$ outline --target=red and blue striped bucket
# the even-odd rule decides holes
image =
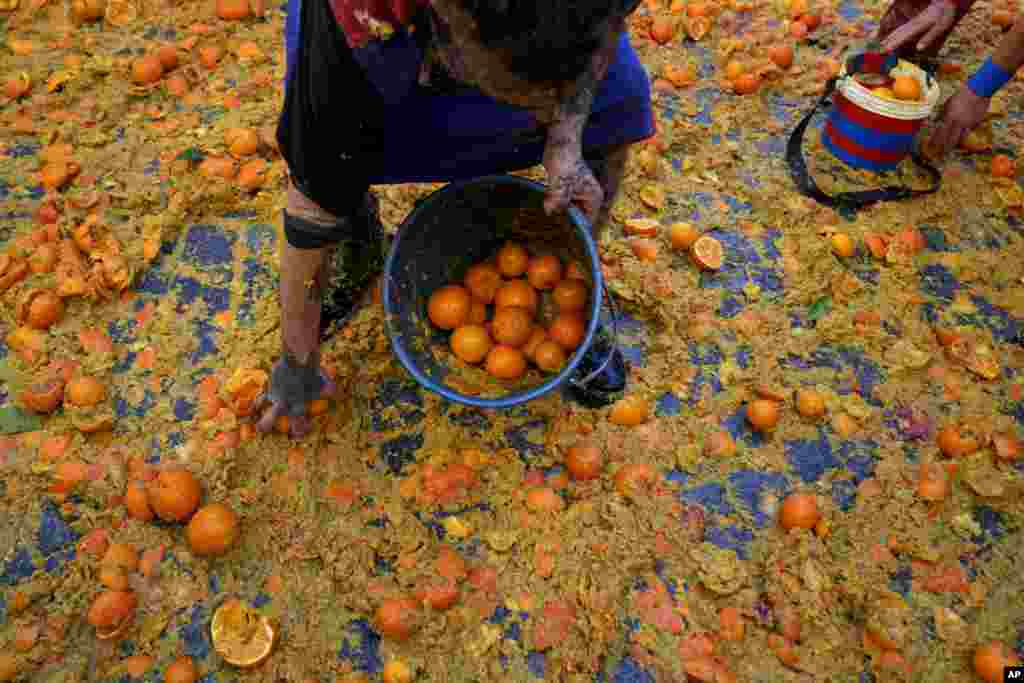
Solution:
[[[875,172],[894,170],[913,150],[915,137],[931,114],[939,97],[939,86],[916,66],[902,61],[895,63],[895,57],[875,54],[861,54],[848,62],[839,76],[831,112],[826,122],[821,139],[824,146],[839,160],[850,167]],[[919,101],[901,101],[876,95],[857,78],[866,74],[884,76],[886,80],[895,75],[912,75],[920,81],[924,97]]]

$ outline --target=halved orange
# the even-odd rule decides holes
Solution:
[[[211,624],[211,638],[214,648],[227,663],[240,668],[254,667],[266,660],[272,652],[277,636],[277,632],[272,622],[237,599],[231,599],[223,604],[214,614]]]
[[[717,239],[705,235],[697,239],[691,248],[691,255],[696,264],[702,268],[709,270],[718,270],[722,265],[724,258],[724,250],[721,244]]]

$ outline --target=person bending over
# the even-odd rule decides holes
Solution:
[[[280,415],[288,415],[292,436],[301,436],[310,428],[305,405],[319,396],[332,394],[337,387],[320,371],[319,342],[347,321],[364,289],[382,269],[382,229],[370,185],[415,182],[448,182],[523,169],[542,163],[547,173],[546,212],[561,212],[573,203],[600,231],[616,198],[630,146],[655,134],[648,76],[628,40],[624,22],[640,0],[290,0],[286,25],[287,68],[285,98],[277,129],[278,142],[289,169],[279,287],[283,350],[273,369],[257,426],[268,431]],[[612,384],[626,375],[623,368],[608,375]]]

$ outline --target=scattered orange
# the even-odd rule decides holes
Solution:
[[[819,16],[814,14],[805,14],[798,20],[806,26],[809,32],[813,32],[820,24],[821,20]]]
[[[526,372],[526,360],[524,354],[519,349],[507,346],[495,345],[486,357],[486,368],[487,372],[498,379],[513,380],[520,378]]]
[[[400,660],[390,660],[384,666],[382,672],[382,679],[384,683],[411,683],[414,679],[414,673],[410,667],[404,662]]]
[[[776,426],[780,418],[779,404],[775,401],[764,399],[757,399],[752,401],[747,405],[746,412],[746,416],[752,427],[758,431],[765,432],[769,431]]]
[[[240,20],[249,16],[250,11],[249,0],[217,0],[216,5],[216,13],[219,18],[226,20]]]
[[[139,556],[137,551],[132,545],[124,543],[112,543],[108,547],[106,552],[101,560],[101,565],[115,566],[129,573],[136,571],[139,564]]]
[[[945,468],[937,463],[922,463],[919,469],[917,492],[918,496],[925,500],[932,501],[941,501],[948,496],[950,485],[949,478]]]
[[[787,69],[793,64],[794,58],[794,53],[793,48],[789,45],[774,45],[768,49],[768,57],[775,65],[781,69]]]
[[[562,278],[563,267],[559,258],[551,253],[531,258],[527,270],[527,280],[531,286],[538,290],[548,290],[553,288]]]
[[[220,61],[223,55],[223,49],[216,45],[207,45],[199,48],[199,60],[202,65],[208,69],[212,69],[216,67]]]
[[[198,679],[198,670],[192,658],[188,656],[180,656],[166,668],[164,675],[164,683],[195,683]]]
[[[32,290],[26,295],[21,312],[21,321],[33,329],[45,330],[61,320],[64,314],[64,301],[52,291],[44,290]]]
[[[801,389],[796,392],[796,409],[802,416],[815,418],[823,416],[826,408],[824,400],[820,393],[812,389]]]
[[[226,131],[224,136],[225,142],[229,148],[229,153],[236,158],[240,158],[253,155],[260,149],[260,140],[258,132],[255,129],[242,127],[243,128],[231,128]]]
[[[178,67],[179,61],[178,54],[176,46],[168,44],[160,47],[154,53],[161,65],[164,72],[171,71]]]
[[[689,250],[700,236],[699,230],[689,222],[675,222],[669,228],[669,238],[673,248],[679,250]]]
[[[97,380],[90,376],[82,376],[72,380],[68,385],[66,389],[66,396],[68,401],[73,405],[81,407],[90,407],[97,404],[105,398],[105,387]]]
[[[268,165],[266,161],[262,159],[254,159],[247,162],[240,167],[239,172],[236,179],[239,187],[244,191],[249,192],[254,192],[262,188],[266,180],[266,173],[268,169]]]
[[[871,90],[872,95],[885,99],[896,99],[895,93],[890,87],[882,86]]]
[[[653,467],[645,463],[628,463],[621,466],[615,473],[613,479],[616,490],[622,495],[627,496],[639,493],[651,487],[656,481],[657,476]]]
[[[133,481],[128,483],[124,497],[124,503],[129,516],[140,521],[149,521],[153,519],[154,514],[148,500],[148,496],[144,484],[138,481]]]
[[[976,648],[972,658],[973,667],[976,674],[986,683],[1001,683],[1004,679],[1004,670],[1008,667],[1021,665],[1021,661],[1010,647],[999,641],[991,641]]]
[[[453,332],[450,342],[453,353],[462,361],[472,364],[478,364],[486,358],[493,345],[491,338],[486,329],[481,324],[462,325]]]
[[[919,101],[922,96],[922,90],[920,82],[912,76],[908,75],[898,75],[894,77],[892,87],[893,93],[896,99],[908,101]]]
[[[439,288],[432,293],[428,302],[428,316],[434,325],[443,330],[452,330],[464,324],[469,315],[471,307],[471,299],[468,290],[459,285],[447,285]]]
[[[845,233],[837,232],[832,235],[831,240],[832,251],[838,256],[842,258],[848,258],[854,256],[856,249],[855,244],[851,237]]]
[[[747,68],[745,64],[737,60],[730,60],[725,67],[725,75],[728,80],[734,81],[747,72]]]
[[[23,389],[20,398],[23,405],[33,411],[44,414],[52,413],[63,402],[64,392],[64,382],[59,378],[52,378],[45,381],[32,384]]]
[[[677,28],[677,24],[671,17],[665,16],[659,16],[654,19],[651,25],[650,33],[653,40],[659,44],[663,45],[669,43],[675,36]]]
[[[790,34],[794,39],[800,40],[806,37],[809,31],[807,25],[800,21],[793,21],[790,25]]]
[[[720,242],[712,237],[706,235],[698,238],[693,244],[691,250],[691,254],[693,259],[700,267],[711,270],[716,270],[721,268],[724,258],[724,250]]]
[[[746,73],[736,78],[733,82],[734,91],[738,94],[743,95],[753,94],[759,90],[761,83],[760,79],[756,74]]]
[[[604,457],[602,451],[596,446],[579,444],[568,448],[565,460],[566,468],[573,479],[577,481],[585,481],[594,479],[600,476],[604,463]]]
[[[396,640],[405,640],[419,628],[420,604],[416,599],[408,597],[385,599],[376,611],[374,621],[378,631],[385,637]]]
[[[549,487],[542,486],[530,489],[526,494],[524,501],[527,508],[533,512],[558,512],[564,509],[566,503],[556,491]]]
[[[240,533],[238,516],[232,509],[222,503],[213,503],[198,510],[189,523],[186,529],[186,538],[193,553],[200,556],[220,556],[226,553],[236,542]]]
[[[877,259],[884,259],[886,255],[888,247],[888,239],[877,233],[867,233],[864,237],[865,244],[872,256]]]
[[[780,524],[787,530],[796,528],[813,529],[821,518],[816,498],[813,494],[796,492],[786,497],[780,508],[779,516]]]
[[[997,177],[1010,178],[1016,176],[1016,165],[1014,160],[1003,154],[997,154],[991,159],[990,170],[992,177]]]
[[[499,249],[496,257],[498,270],[504,277],[511,278],[518,278],[526,272],[529,262],[529,255],[526,249],[520,244],[513,242],[508,242]]]
[[[629,240],[630,247],[636,257],[641,261],[650,262],[656,260],[659,250],[659,245],[657,241],[647,238],[637,237]]]
[[[3,92],[4,96],[13,99],[19,98],[25,95],[30,91],[32,83],[31,79],[27,73],[22,72],[10,78],[4,83]]]
[[[648,419],[650,412],[650,407],[647,401],[638,397],[624,397],[615,403],[609,412],[608,420],[616,425],[631,427],[640,425]]]
[[[133,82],[139,85],[147,85],[159,81],[163,74],[163,67],[160,59],[155,54],[150,54],[136,59],[132,66],[132,78]]]
[[[198,481],[186,468],[177,467],[161,471],[147,486],[148,501],[153,510],[160,519],[169,522],[182,522],[188,519],[200,505],[201,487]]]
[[[105,591],[96,597],[87,614],[87,621],[99,631],[109,631],[115,629],[127,620],[133,614],[138,602],[135,593],[124,591]]]

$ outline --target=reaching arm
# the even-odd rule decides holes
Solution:
[[[995,64],[1002,68],[1011,77],[1024,63],[1024,16],[1021,16],[1016,22],[1009,32],[1000,42],[990,59]]]
[[[1024,18],[1020,18],[986,61],[970,78],[965,86],[945,104],[939,124],[929,141],[929,147],[940,156],[944,156],[962,140],[964,136],[979,125],[984,119],[988,111],[992,96],[1004,86],[1024,63]]]
[[[597,90],[604,78],[615,56],[619,38],[624,27],[624,20],[618,20],[618,25],[606,36],[605,41],[591,59],[588,68],[575,81],[564,86],[559,93],[559,101],[547,133],[547,145],[552,146],[579,146],[583,129],[589,116]]]

